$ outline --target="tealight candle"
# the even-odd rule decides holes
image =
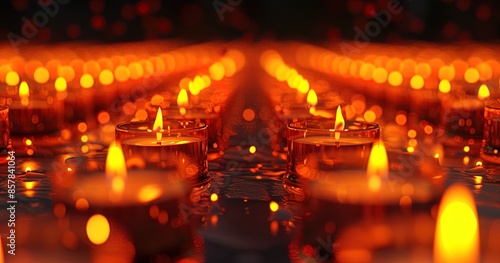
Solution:
[[[484,111],[485,124],[484,129],[484,138],[482,142],[481,154],[481,158],[487,161],[495,163],[500,163],[500,152],[499,154],[500,146],[500,100],[495,100],[486,104]]]
[[[443,177],[435,168],[429,169],[429,167],[436,167],[432,158],[413,160],[415,163],[407,162],[413,158],[405,158],[403,153],[396,154],[406,160],[389,160],[382,145],[376,142],[371,151],[367,170],[359,169],[336,170],[326,169],[320,169],[318,178],[308,184],[306,189],[310,196],[307,200],[304,224],[304,244],[317,247],[317,237],[328,238],[336,244],[338,236],[343,234],[346,229],[357,221],[376,222],[384,222],[389,218],[399,217],[406,218],[410,215],[421,212],[429,214],[438,202],[440,194],[440,185],[441,181],[433,182],[434,177]],[[325,252],[323,248],[319,253]],[[336,256],[330,253],[330,257]]]
[[[357,121],[345,123],[339,108],[335,121],[331,120],[313,120],[302,122],[296,122],[288,125],[287,144],[287,180],[292,184],[297,184],[301,178],[313,179],[317,177],[318,173],[317,168],[328,167],[333,169],[343,167],[365,167],[368,160],[369,152],[374,141],[379,138],[380,131],[378,124]]]
[[[35,99],[30,94],[30,90],[26,82],[21,82],[19,89],[19,96],[20,100],[12,100],[10,104],[9,117],[11,124],[12,134],[48,133],[58,131],[59,125],[63,123],[64,117],[64,105],[62,101],[49,95],[49,93],[45,91],[41,91]]]
[[[5,105],[1,106],[0,107],[0,151],[2,151],[11,147],[10,131],[9,112],[9,107]]]
[[[171,258],[177,258],[193,252],[192,235],[188,220],[181,209],[181,205],[188,201],[189,191],[186,183],[175,171],[171,172],[153,168],[139,169],[127,169],[124,158],[119,146],[111,144],[105,163],[103,155],[91,157],[73,157],[66,160],[67,171],[54,175],[54,185],[57,199],[59,204],[65,206],[65,214],[56,216],[65,218],[69,223],[69,231],[75,233],[83,243],[88,245],[90,251],[94,254],[104,250],[112,256],[117,253],[123,253],[123,249],[116,249],[118,244],[131,245],[128,255],[134,258],[134,262],[149,262],[151,258],[161,255],[167,255]],[[117,239],[122,239],[121,243],[116,243]]]
[[[443,101],[443,107],[446,109],[443,120],[446,132],[451,135],[456,135],[467,138],[483,137],[484,119],[484,101],[488,99],[490,95],[487,85],[483,85],[478,89],[477,98],[471,98],[467,96],[455,100]]]
[[[119,124],[116,128],[116,139],[122,146],[127,164],[140,166],[147,165],[159,167],[166,170],[172,169],[177,170],[181,177],[191,180],[195,183],[203,183],[208,180],[207,159],[207,127],[204,123],[183,121],[164,120],[161,116],[161,111],[158,111],[157,118],[152,128],[148,122],[134,122]]]

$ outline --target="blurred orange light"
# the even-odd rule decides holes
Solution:
[[[90,88],[94,85],[94,81],[93,77],[89,74],[84,74],[80,79],[80,84],[82,88]]]
[[[424,78],[423,80],[422,76],[416,75],[412,77],[410,81],[410,86],[414,89],[422,89],[424,86]]]
[[[394,71],[390,73],[388,77],[388,83],[392,86],[396,87],[401,85],[403,81],[403,77],[401,73],[397,71]]]
[[[375,83],[382,84],[386,82],[388,77],[388,73],[387,72],[384,68],[380,67],[377,67],[373,72],[373,77],[372,77]]]
[[[19,84],[20,78],[17,72],[13,71],[9,71],[6,75],[5,77],[5,81],[7,85],[14,86]]]
[[[478,70],[475,68],[469,68],[465,71],[464,76],[465,81],[471,84],[472,84],[476,83],[479,79],[480,78]]]
[[[34,79],[37,83],[42,84],[47,83],[50,77],[49,71],[44,67],[38,67],[34,72]]]
[[[62,92],[66,91],[67,87],[67,83],[65,79],[62,77],[58,77],[55,82],[55,87],[56,91],[61,92]]]
[[[449,93],[451,90],[451,85],[449,81],[445,79],[444,79],[440,81],[439,86],[439,91],[442,93]]]

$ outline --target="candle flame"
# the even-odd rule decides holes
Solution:
[[[340,131],[344,130],[345,125],[345,121],[343,117],[340,105],[339,105],[336,112],[335,127],[335,131]],[[338,141],[340,138],[340,132],[335,132],[335,139]]]
[[[65,79],[62,77],[58,77],[55,82],[55,87],[56,91],[61,92],[62,92],[66,91],[67,87],[67,83]]]
[[[376,141],[373,146],[370,153],[367,170],[367,174],[369,185],[369,189],[375,192],[379,191],[382,183],[382,179],[386,178],[388,175],[388,166],[389,168],[387,153],[384,144],[380,141]]]
[[[452,185],[444,194],[440,205],[439,210],[436,228],[434,244],[434,262],[479,262],[479,232],[477,212],[473,195],[467,187],[460,185]]]
[[[160,107],[158,107],[158,109],[154,124],[153,125],[153,130],[156,131],[161,131],[156,133],[156,136],[157,142],[160,142],[162,138],[162,132],[161,132],[163,130],[163,118],[162,111]]]
[[[482,84],[479,89],[478,92],[477,96],[479,100],[484,100],[490,97],[490,92],[488,88],[485,84]]]
[[[185,107],[187,107],[189,102],[188,97],[187,91],[185,89],[181,89],[178,95],[177,100],[177,104],[179,107],[179,111],[181,115],[185,115],[186,114],[186,110]]]
[[[306,100],[308,104],[312,107],[316,106],[318,102],[318,98],[316,92],[312,89],[308,92]]]
[[[106,160],[105,169],[106,177],[112,180],[111,181],[112,191],[115,193],[119,193],[123,192],[125,186],[124,184],[124,180],[127,176],[127,172],[125,159],[121,148],[116,142],[112,142],[110,146],[108,152]]]
[[[23,106],[27,106],[29,103],[29,96],[30,94],[29,87],[26,81],[22,81],[19,87],[19,95],[21,99],[21,103]]]

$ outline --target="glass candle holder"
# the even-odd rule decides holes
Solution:
[[[177,106],[172,106],[167,108],[162,108],[162,113],[165,119],[177,121],[191,121],[198,122],[206,124],[207,128],[207,141],[209,150],[223,150],[220,143],[222,134],[222,123],[219,112],[217,112],[201,107],[187,107],[182,109]],[[149,106],[147,109],[148,113],[148,118],[151,126],[153,125],[158,109],[158,107]],[[184,114],[180,114],[182,110]]]
[[[199,122],[168,120],[163,119],[163,125],[164,129],[160,131],[153,131],[150,122],[132,122],[120,124],[116,126],[115,135],[116,141],[120,143],[122,147],[126,162],[130,165],[149,166],[157,167],[169,171],[175,170],[182,177],[196,185],[207,183],[209,179],[208,175],[207,152],[207,125]]]
[[[6,91],[9,95],[5,103],[9,106],[9,117],[11,124],[12,134],[33,134],[50,133],[58,131],[60,126],[64,120],[64,101],[58,97],[56,92],[53,86],[34,83],[31,83],[31,90],[26,81],[22,82],[19,87],[11,87]]]
[[[416,214],[423,214],[430,215],[432,210],[437,208],[444,187],[445,171],[441,170],[435,158],[420,156],[404,152],[388,152],[388,175],[381,178],[378,187],[374,187],[373,182],[367,175],[367,170],[354,168],[342,169],[328,169],[320,168],[318,177],[314,181],[310,181],[304,189],[308,196],[305,201],[303,236],[301,243],[305,246],[319,247],[318,255],[326,255],[320,262],[331,262],[336,255],[330,253],[318,244],[318,237],[337,243],[339,237],[345,234],[347,230],[355,224],[361,222],[379,223],[379,225],[384,225],[394,218],[402,220]]]
[[[193,253],[194,249],[192,236],[193,232],[189,224],[188,212],[183,209],[189,206],[189,198],[190,188],[184,179],[179,177],[175,171],[170,172],[154,167],[146,167],[142,169],[129,168],[121,184],[117,184],[105,171],[106,156],[102,154],[92,156],[72,157],[64,160],[64,168],[52,175],[55,195],[54,212],[58,218],[66,223],[68,231],[78,238],[78,243],[82,243],[89,254],[108,254],[109,258],[128,259],[123,262],[148,262],[157,257],[167,257],[173,259],[178,259]]]
[[[482,142],[482,146],[480,155],[483,160],[494,163],[500,163],[500,104],[500,100],[496,100],[486,103],[484,110],[484,117],[485,121],[484,130],[484,137]]]
[[[347,121],[344,130],[335,130],[335,120],[311,120],[309,121],[290,123],[287,128],[287,173],[285,177],[286,181],[292,185],[300,186],[300,179],[315,179],[318,175],[318,169],[327,168],[356,167],[366,167],[373,142],[380,137],[380,129],[378,124],[356,121]]]
[[[484,121],[484,112],[485,98],[481,98],[476,95],[469,94],[462,90],[458,90],[454,93],[441,99],[441,101],[443,112],[443,116],[441,121],[447,136],[451,137],[470,138],[474,139],[483,137]],[[452,144],[456,144],[455,140]]]
[[[12,146],[10,135],[10,131],[9,112],[9,107],[5,105],[1,106],[0,107],[0,152],[2,152],[8,149]]]

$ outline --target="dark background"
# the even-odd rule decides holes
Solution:
[[[58,0],[67,4],[58,4],[59,9],[53,17],[48,16],[45,26],[37,28],[38,32],[30,39],[30,43],[41,43],[82,40],[89,40],[101,42],[116,42],[176,38],[200,41],[219,39],[245,39],[251,41],[263,39],[289,39],[315,42],[320,41],[334,41],[340,39],[353,39],[356,33],[354,27],[364,28],[367,22],[373,20],[373,15],[387,8],[387,0],[210,0],[175,1],[143,0],[138,1],[128,0]],[[499,37],[499,1],[491,0],[400,0],[404,9],[402,13],[391,17],[391,23],[370,41],[396,43],[405,40],[416,40],[436,42],[465,42],[476,41],[487,42],[496,41]],[[28,0],[1,0],[0,5],[0,35],[3,40],[8,40],[8,34],[13,33],[22,37],[23,18],[31,21],[35,15],[43,10],[38,1]],[[57,0],[41,0],[43,4]]]

